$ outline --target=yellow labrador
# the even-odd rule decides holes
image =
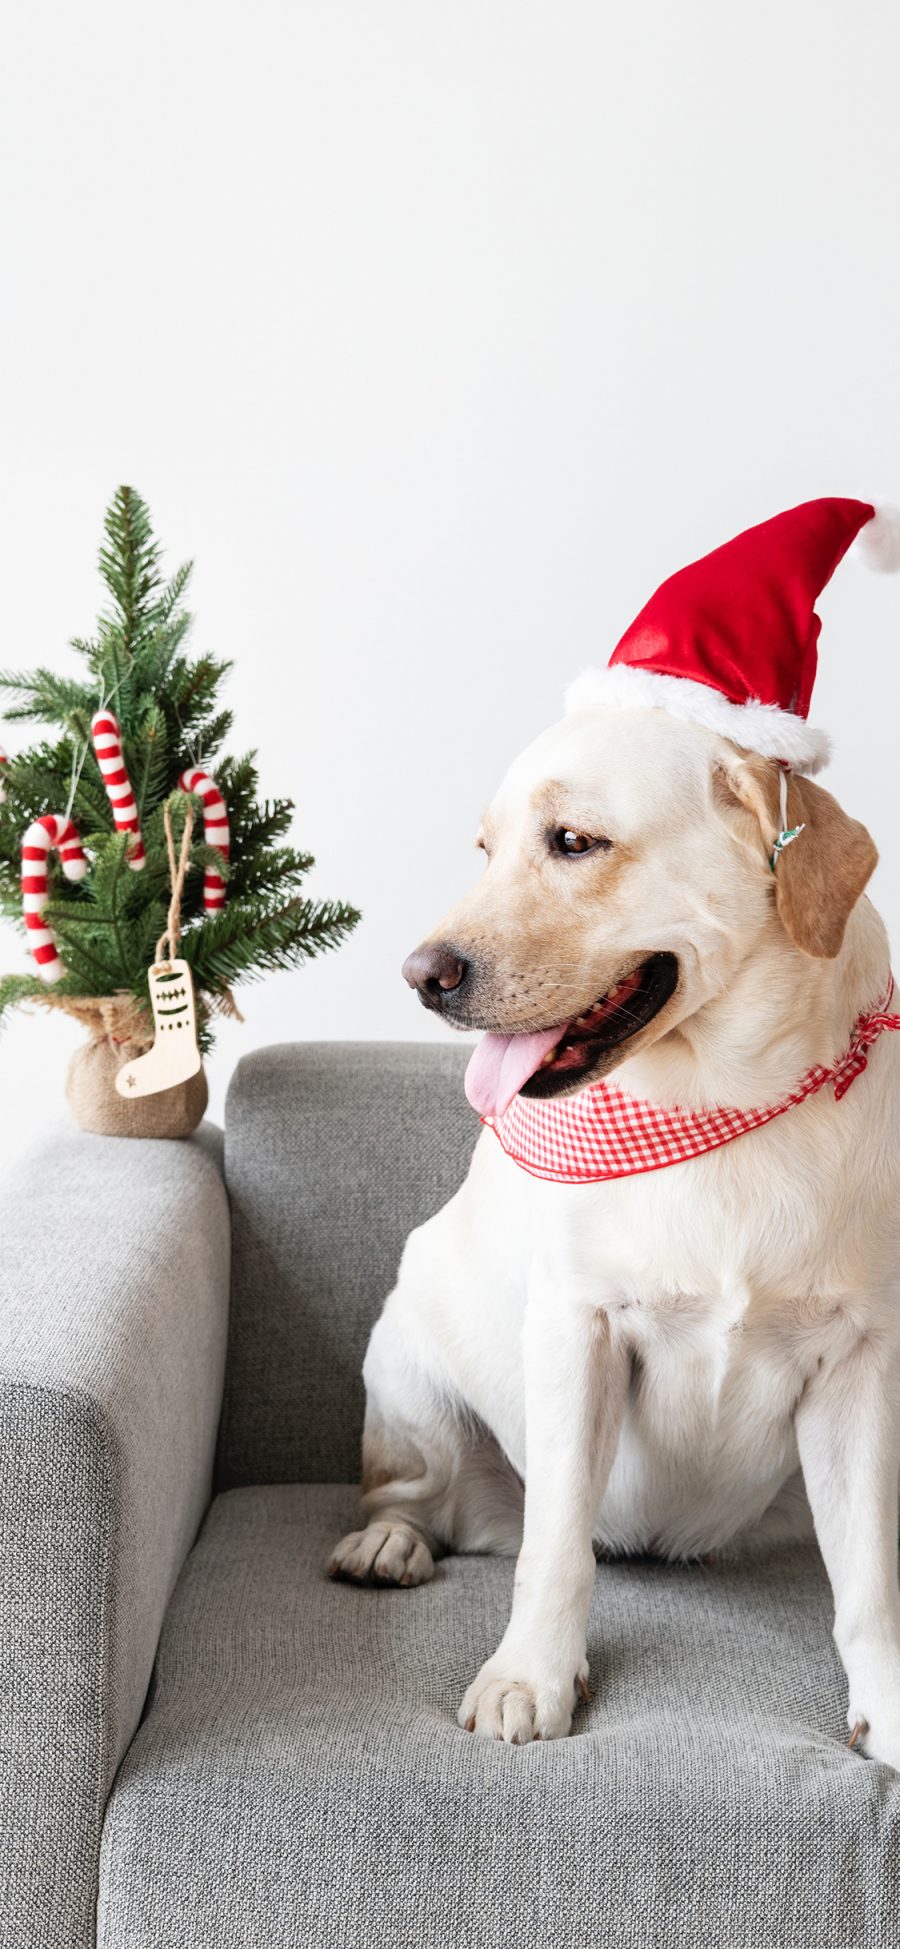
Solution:
[[[587,1676],[585,1627],[595,1568],[594,1547],[684,1557],[817,1531],[834,1590],[836,1640],[849,1680],[849,1722],[865,1721],[867,1751],[900,1768],[900,1602],[896,1580],[900,1450],[900,1036],[884,1034],[870,1052],[868,1070],[838,1103],[829,1088],[751,1133],[677,1167],[595,1184],[541,1182],[513,1163],[489,1129],[482,1132],[466,1182],[448,1205],[412,1235],[365,1361],[364,1527],[337,1545],[331,1574],[408,1585],[432,1576],[434,1554],[450,1550],[519,1552],[510,1626],[460,1703],[460,1722],[479,1734],[514,1741],[565,1735]],[[515,761],[483,820],[486,872],[406,965],[424,1000],[459,1028],[488,1030],[470,1087],[481,1109],[499,1113],[514,1090],[547,1098],[611,1073],[626,1091],[664,1106],[769,1105],[814,1064],[830,1065],[848,1045],[854,1021],[884,993],[890,964],[884,926],[862,892],[877,857],[870,835],[810,780],[790,778],[788,819],[806,830],[769,868],[780,818],[780,767],[666,711],[578,704]]]

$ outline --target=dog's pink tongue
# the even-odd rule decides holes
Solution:
[[[535,1072],[548,1052],[554,1048],[563,1031],[558,1027],[540,1032],[508,1036],[492,1033],[486,1034],[475,1048],[466,1071],[465,1090],[469,1102],[482,1117],[501,1117],[522,1086]]]

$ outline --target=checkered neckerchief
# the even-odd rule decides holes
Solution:
[[[561,1182],[591,1183],[661,1169],[690,1159],[721,1146],[769,1122],[831,1083],[838,1101],[867,1065],[867,1051],[884,1030],[900,1030],[900,1015],[887,1013],[895,989],[892,976],[886,994],[873,1009],[858,1017],[847,1051],[833,1067],[813,1066],[792,1091],[772,1106],[747,1110],[719,1108],[698,1112],[655,1104],[633,1097],[602,1080],[569,1097],[543,1100],[516,1096],[503,1117],[482,1119],[495,1132],[504,1150],[523,1168],[540,1178]]]

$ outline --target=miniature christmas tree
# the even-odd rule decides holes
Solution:
[[[84,665],[81,678],[61,677],[48,670],[0,675],[0,718],[58,726],[57,736],[35,744],[0,767],[0,912],[19,922],[30,914],[26,936],[35,954],[36,972],[0,978],[0,1012],[27,1001],[53,1002],[77,1013],[80,999],[119,996],[149,1020],[148,969],[167,923],[172,883],[165,808],[177,852],[190,806],[196,818],[181,903],[181,953],[193,973],[201,1048],[210,1046],[214,1011],[232,1012],[231,985],[297,964],[340,942],[360,917],[349,904],[305,898],[299,890],[313,859],[285,842],[294,809],[289,799],[259,802],[254,754],[236,759],[221,755],[232,726],[232,713],[218,702],[228,664],[208,655],[190,656],[185,646],[192,619],[182,605],[191,565],[164,582],[147,508],[133,488],[121,487],[107,512],[99,569],[109,597],[93,639],[72,641]],[[40,847],[22,848],[33,827]],[[117,740],[97,714],[111,716]]]

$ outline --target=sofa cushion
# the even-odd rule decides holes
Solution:
[[[111,1794],[103,1840],[99,1939],[103,1949],[285,1949],[288,1944],[327,1949],[649,1949],[884,1949],[896,1944],[900,1901],[900,1777],[846,1750],[843,1682],[830,1637],[830,1598],[816,1547],[781,1549],[744,1564],[686,1568],[642,1560],[598,1566],[589,1633],[594,1695],[568,1741],[517,1748],[487,1744],[458,1730],[453,1714],[467,1682],[502,1633],[511,1596],[512,1563],[471,1557],[442,1562],[431,1584],[414,1591],[361,1590],[327,1582],[322,1567],[334,1538],[355,1519],[356,1492],[332,1486],[246,1489],[219,1497],[182,1576],[164,1630],[152,1703]]]
[[[358,1475],[363,1403],[361,1369],[368,1336],[392,1285],[408,1232],[445,1202],[464,1178],[479,1125],[463,1094],[466,1045],[325,1044],[270,1046],[242,1060],[231,1083],[226,1112],[226,1175],[233,1216],[233,1274],[230,1343],[219,1459],[221,1485],[271,1481],[352,1479]]]

